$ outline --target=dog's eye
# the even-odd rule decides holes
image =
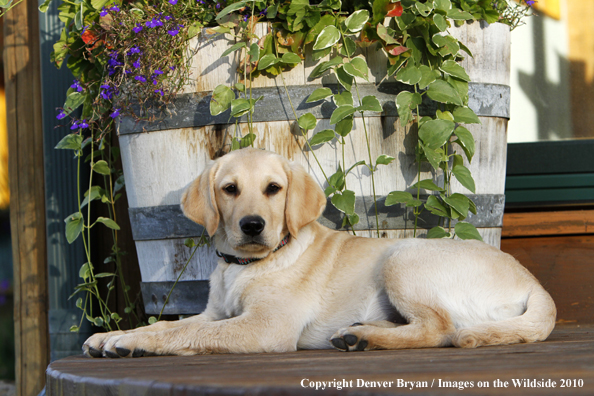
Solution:
[[[273,195],[277,193],[281,188],[281,187],[275,184],[272,183],[268,185],[266,190],[266,194],[271,195]]]
[[[234,195],[237,193],[237,189],[236,185],[232,184],[229,185],[223,188],[227,193]]]

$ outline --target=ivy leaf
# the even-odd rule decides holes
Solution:
[[[330,88],[322,87],[324,88],[319,88],[314,91],[308,98],[305,103],[308,103],[315,102],[326,98],[327,97],[332,95],[332,91]]]
[[[437,111],[436,109],[436,117],[439,119],[450,121],[454,122],[454,117],[451,112],[447,111],[443,111],[443,112],[438,109]]]
[[[80,150],[82,146],[83,137],[81,135],[75,134],[71,134],[64,136],[60,141],[55,147],[55,149],[63,149]]]
[[[96,162],[92,165],[92,170],[100,174],[104,175],[108,175],[112,172],[111,171],[106,161],[105,160],[101,160]]]
[[[241,98],[239,99],[233,99],[231,102],[231,111],[230,115],[233,117],[240,117],[249,112],[252,107],[252,105],[249,100]]]
[[[351,116],[346,117],[337,123],[335,128],[335,132],[340,135],[340,136],[345,137],[350,133],[353,127],[353,115],[349,115]]]
[[[226,111],[231,105],[232,100],[236,97],[232,90],[228,87],[224,85],[218,85],[213,92],[210,103],[210,111],[211,115],[215,116],[220,114]]]
[[[342,66],[335,69],[335,74],[339,82],[343,87],[346,91],[351,91],[352,86],[354,78],[345,71],[343,66]]]
[[[469,223],[465,222],[458,222],[454,227],[456,235],[461,239],[465,240],[470,239],[478,240],[483,242],[483,240],[475,226]]]
[[[347,57],[351,57],[356,52],[357,48],[355,41],[350,38],[346,36],[344,38],[342,47],[340,49],[340,54]]]
[[[446,13],[452,8],[450,0],[434,0],[436,10],[441,11]]]
[[[343,91],[343,92],[334,95],[333,98],[336,105],[336,106],[349,105],[353,105],[353,98],[351,92],[347,91]]]
[[[154,316],[150,316],[148,319],[148,323],[150,324],[154,324],[158,322],[157,318]]]
[[[317,121],[314,115],[310,113],[307,113],[298,118],[298,124],[302,129],[306,131],[314,129],[317,124]]]
[[[439,67],[442,71],[452,76],[463,80],[469,82],[470,78],[466,72],[463,67],[456,62],[452,60],[447,60]]]
[[[408,85],[413,85],[418,83],[421,79],[422,75],[419,69],[414,66],[414,62],[408,61],[406,66],[396,73],[396,80]]]
[[[438,119],[436,120],[431,120],[426,122],[420,127],[418,135],[425,145],[426,146],[434,150],[444,145],[450,138],[454,130],[455,125],[454,122]]]
[[[392,30],[388,31],[388,28],[386,27],[382,24],[378,24],[376,30],[378,35],[387,45],[394,44],[400,44],[400,42],[394,38],[394,33],[396,33]],[[390,34],[390,31],[391,31],[392,34]]]
[[[314,79],[318,77],[331,68],[332,68],[341,64],[342,64],[342,59],[340,56],[336,56],[330,60],[325,62],[320,63],[310,74],[310,78]]]
[[[411,193],[406,192],[402,191],[391,191],[386,198],[385,203],[386,206],[391,206],[400,203],[407,203],[413,200],[415,200],[414,199]]]
[[[263,56],[260,60],[258,64],[258,70],[264,70],[276,64],[281,61],[275,55],[271,54],[268,54]]]
[[[320,50],[328,48],[332,46],[337,43],[340,39],[341,35],[339,30],[335,27],[330,25],[325,27],[317,37],[312,50]]]
[[[445,19],[441,14],[436,13],[433,17],[433,21],[436,27],[442,32],[443,32],[448,28],[448,24]]]
[[[421,190],[422,189],[433,191],[437,191],[441,192],[445,190],[435,184],[432,179],[425,179],[412,185],[411,188],[416,189],[420,186]]]
[[[96,221],[102,223],[108,227],[115,230],[119,230],[120,228],[117,224],[116,222],[109,218],[103,217],[98,217]]]
[[[428,1],[424,3],[418,2],[415,3],[415,6],[419,13],[420,14],[425,17],[429,16],[429,15],[433,9],[433,3],[432,1]]]
[[[368,68],[366,63],[363,59],[359,58],[354,58],[350,63],[346,63],[343,67],[345,72],[350,75],[354,77],[359,77],[364,79],[368,82]]]
[[[87,191],[86,191],[84,195],[85,197],[82,203],[81,204],[81,209],[85,206],[90,202],[96,199],[97,199],[103,195],[103,190],[98,186],[93,186]]]
[[[343,189],[344,188],[345,182],[345,175],[341,167],[339,165],[339,168],[336,173],[331,176],[328,180],[329,184],[329,188],[333,188],[335,190],[334,191]],[[326,193],[326,197],[330,194]],[[326,192],[328,189],[327,187]]]
[[[433,214],[443,217],[449,217],[447,210],[447,209],[439,200],[436,196],[430,194],[424,207],[428,210]]]
[[[237,43],[226,50],[225,50],[221,56],[222,57],[220,58],[225,57],[233,52],[243,48],[246,48],[247,46],[245,42],[240,42],[238,43]]]
[[[75,91],[68,95],[63,107],[63,111],[67,116],[83,104],[86,98],[86,96],[79,92]]]
[[[442,196],[442,198],[446,204],[452,208],[458,213],[460,214],[462,219],[466,218],[468,215],[468,210],[470,205],[469,203],[469,199],[465,196],[459,193],[455,193],[448,197]]]
[[[248,53],[253,60],[258,60],[260,56],[260,49],[258,45],[259,44],[254,43],[252,45],[251,43],[250,49]]]
[[[292,53],[293,52],[288,52],[283,55],[281,59],[281,62],[287,64],[295,65],[300,63],[302,59],[296,54]]]
[[[436,80],[440,75],[439,71],[433,70],[428,66],[424,65],[420,65],[422,66],[419,66],[419,70],[421,73],[421,78],[418,84],[419,84],[419,89],[423,89]]]
[[[471,108],[465,107],[456,107],[453,113],[454,121],[457,123],[473,124],[475,123],[480,124],[480,120]]]
[[[366,22],[369,20],[369,12],[363,9],[353,12],[344,22],[346,27],[351,33],[355,33],[361,31]]]
[[[475,153],[475,141],[471,133],[465,128],[459,125],[453,133],[459,138],[454,142],[460,145],[463,149],[470,163]]]
[[[402,91],[397,95],[396,100],[396,104],[402,127],[403,126],[407,125],[412,118],[412,114],[411,109],[415,108],[422,103],[422,98],[420,94],[406,91]]]
[[[216,16],[215,20],[219,20],[225,16],[246,6],[247,2],[245,1],[239,1],[241,2],[234,3],[226,7]]]
[[[337,192],[332,196],[331,201],[334,206],[339,210],[344,213],[348,215],[355,215],[355,193],[350,190],[345,190],[341,192]]]
[[[462,100],[457,92],[454,87],[444,80],[439,79],[429,84],[426,92],[428,97],[436,101],[443,103],[448,103],[455,104],[459,106],[463,106]]]
[[[434,150],[420,143],[421,149],[422,149],[424,154],[428,161],[432,166],[435,170],[438,170],[442,155]]]
[[[465,11],[463,11],[457,8],[452,8],[447,11],[447,17],[454,20],[469,20],[473,19],[473,16],[469,13]]]
[[[335,134],[334,130],[326,129],[315,134],[310,140],[310,145],[313,146],[327,142],[331,141],[335,138]]]
[[[345,118],[355,113],[356,109],[356,108],[351,105],[344,105],[337,107],[333,112],[330,121],[331,124],[335,124]]]
[[[384,111],[379,101],[375,96],[371,95],[362,98],[362,100],[361,105],[355,110],[360,111],[366,111],[380,112]]]
[[[451,237],[450,233],[446,231],[443,227],[437,226],[429,230],[427,234],[427,238],[430,239],[436,239],[447,238]]]
[[[66,238],[69,244],[73,243],[77,239],[79,235],[82,231],[84,225],[82,215],[80,212],[77,212],[72,214],[65,219],[66,224],[65,231]]]
[[[39,6],[39,11],[43,13],[47,12],[47,8],[48,9],[50,4],[52,0],[45,0],[44,3]],[[5,2],[8,4],[11,2]]]
[[[472,192],[475,193],[475,184],[474,180],[471,175],[470,171],[464,166],[459,164],[460,165],[456,165],[452,168],[452,172],[458,181],[465,187]]]
[[[384,154],[381,154],[376,160],[376,165],[388,165],[395,160],[395,158]]]

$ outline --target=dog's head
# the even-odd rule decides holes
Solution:
[[[263,257],[276,248],[287,232],[296,237],[301,228],[317,219],[323,211],[326,203],[325,195],[313,178],[300,165],[288,162],[284,157],[268,151],[248,148],[231,152],[213,162],[189,187],[182,196],[181,204],[182,210],[186,217],[205,227],[209,235],[217,235],[217,245],[221,244],[231,250],[226,253],[244,256],[248,254],[253,257]]]

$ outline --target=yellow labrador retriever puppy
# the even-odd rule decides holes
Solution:
[[[279,155],[262,150],[244,149],[230,153],[215,161],[194,181],[183,195],[182,208],[185,215],[205,227],[215,244],[221,258],[210,279],[210,293],[207,307],[202,314],[175,322],[159,322],[141,329],[95,334],[84,343],[83,350],[88,356],[133,357],[148,355],[188,355],[210,353],[239,353],[278,352],[335,347],[345,351],[453,346],[473,347],[545,340],[554,327],[556,310],[553,300],[535,278],[510,255],[479,241],[410,239],[400,240],[362,238],[328,229],[315,221],[325,208],[326,199],[321,189],[300,165],[290,163]]]

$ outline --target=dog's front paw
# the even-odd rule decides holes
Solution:
[[[117,358],[122,357],[127,358],[160,355],[166,354],[158,346],[155,341],[154,333],[148,332],[144,332],[140,333],[124,334],[109,338],[105,343],[103,350],[104,357]]]
[[[336,348],[343,351],[363,351],[372,349],[364,335],[366,326],[359,323],[352,324],[352,326],[338,330],[330,339],[331,344]]]
[[[89,357],[98,358],[105,356],[104,353],[104,347],[106,343],[110,338],[122,335],[125,333],[122,331],[112,331],[114,332],[100,333],[95,334],[87,339],[83,345],[82,348],[84,354]]]

